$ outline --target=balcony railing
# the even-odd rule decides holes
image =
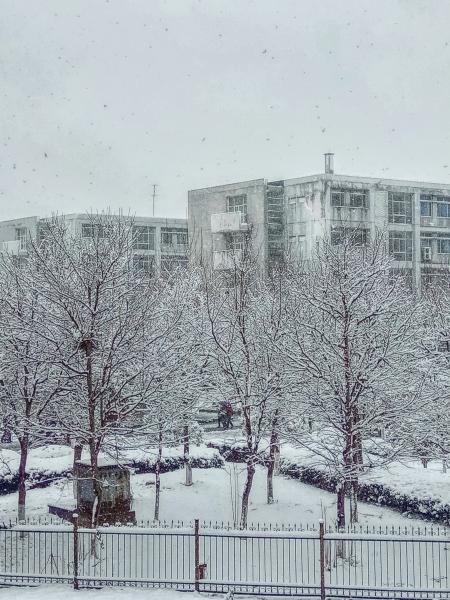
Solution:
[[[6,253],[16,255],[18,255],[21,250],[22,250],[21,245],[21,241],[19,240],[14,240],[10,241],[6,241],[0,242],[0,253]]]
[[[217,213],[211,215],[211,232],[214,233],[242,231],[247,230],[247,224],[245,221],[245,215],[239,212],[230,212],[228,213]]]

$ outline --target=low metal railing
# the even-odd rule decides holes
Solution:
[[[320,524],[317,528],[286,527],[272,528],[259,526],[243,531],[226,525],[196,522],[185,525],[181,523],[155,527],[103,527],[93,530],[73,525],[14,525],[0,529],[0,584],[70,583],[75,587],[113,585],[159,587],[216,592],[232,590],[236,593],[327,598],[450,598],[450,538],[446,529],[429,528],[425,530],[355,529],[339,532]]]

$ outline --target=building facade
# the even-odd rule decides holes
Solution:
[[[447,272],[450,261],[450,184],[444,184],[341,175],[334,173],[332,154],[325,154],[325,171],[320,174],[272,182],[263,179],[190,191],[188,224],[193,252],[197,260],[210,261],[215,268],[226,268],[231,264],[227,257],[242,245],[244,233],[250,229],[262,268],[267,270],[287,252],[295,257],[306,260],[311,258],[318,243],[325,237],[338,244],[343,235],[350,231],[354,233],[355,242],[363,244],[379,230],[386,231],[390,252],[395,260],[395,266],[409,274],[416,287],[430,284],[436,278]]]
[[[231,260],[242,251],[247,236],[251,235],[253,248],[261,264],[269,266],[279,261],[284,252],[284,206],[285,200],[283,182],[275,182],[269,183],[263,179],[189,191],[188,198],[188,225],[191,251],[193,259],[212,264],[213,268],[222,269],[231,265]]]
[[[145,270],[150,275],[155,272],[171,271],[179,266],[186,266],[188,259],[187,253],[188,245],[188,238],[187,221],[183,219],[146,217],[133,217],[133,231],[134,259],[136,266]],[[28,238],[38,239],[44,232],[48,219],[36,217],[18,219],[0,222],[0,249],[6,250],[19,255],[26,255],[27,249],[27,242]],[[64,216],[64,220],[71,232],[82,237],[93,237],[93,227],[92,218],[86,214],[69,214]]]

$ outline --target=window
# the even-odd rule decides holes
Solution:
[[[401,192],[389,192],[388,197],[388,217],[389,223],[406,223],[404,224],[412,223],[412,194]]]
[[[421,278],[422,286],[425,288],[448,285],[448,273],[447,269],[439,269],[432,267],[422,267],[421,272]]]
[[[227,197],[227,212],[241,212],[241,220],[246,223],[247,219],[247,194],[240,194],[242,195],[230,196]]]
[[[105,238],[109,236],[109,227],[101,224],[95,223],[82,223],[82,238],[92,238],[96,237],[101,238]]]
[[[188,234],[187,229],[179,228],[174,228],[162,227],[161,230],[161,244],[164,246],[186,246],[188,242]]]
[[[230,251],[243,250],[245,246],[246,237],[244,232],[235,232],[227,234],[226,239],[226,249]]]
[[[16,228],[15,233],[15,239],[19,241],[19,249],[22,250],[26,250],[27,238],[27,229],[24,227],[19,227],[21,228]]]
[[[392,231],[389,234],[389,251],[392,256],[398,261],[412,261],[412,232]]]
[[[352,246],[362,246],[367,244],[369,236],[369,229],[356,228],[336,227],[331,230],[331,244],[336,245],[343,244],[347,239]]]
[[[295,222],[296,220],[296,215],[297,203],[295,199],[294,201],[290,201],[288,207],[288,218],[289,222]]]
[[[362,208],[366,208],[367,206],[367,196],[365,191],[359,192],[352,192],[354,191],[350,192],[350,204],[349,202],[350,207],[354,207],[355,208],[359,207]]]
[[[438,352],[441,352],[446,353],[450,352],[450,340],[443,339],[445,340],[440,340],[438,343]]]
[[[339,208],[346,206],[353,208],[368,208],[368,190],[361,189],[355,190],[347,190],[331,189],[331,206]]]
[[[154,257],[151,255],[140,255],[138,254],[133,256],[133,265],[136,270],[143,271],[146,275],[151,276],[154,274]]]
[[[450,203],[437,203],[437,216],[440,217],[446,218],[450,218]]]
[[[438,254],[450,254],[450,237],[439,237],[437,240],[437,250]]]
[[[180,268],[187,268],[188,260],[186,256],[180,255],[171,255],[167,256],[161,256],[161,271],[164,273],[171,273],[175,271]]]
[[[421,201],[420,206],[420,212],[421,216],[426,217],[431,217],[432,213],[432,203],[429,201]]]
[[[38,226],[38,241],[40,245],[47,243],[51,238],[51,226],[49,222],[45,221],[41,221]]]
[[[345,206],[345,195],[344,191],[338,191],[332,190],[331,195],[331,206],[337,207],[341,207]]]
[[[139,250],[155,250],[155,228],[148,226],[133,226],[133,248]]]
[[[187,245],[188,241],[188,235],[187,231],[180,231],[176,233],[177,244],[180,245]]]

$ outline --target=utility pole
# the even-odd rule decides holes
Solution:
[[[156,192],[157,184],[153,184],[152,202],[152,215],[154,218],[155,214],[155,204]]]

